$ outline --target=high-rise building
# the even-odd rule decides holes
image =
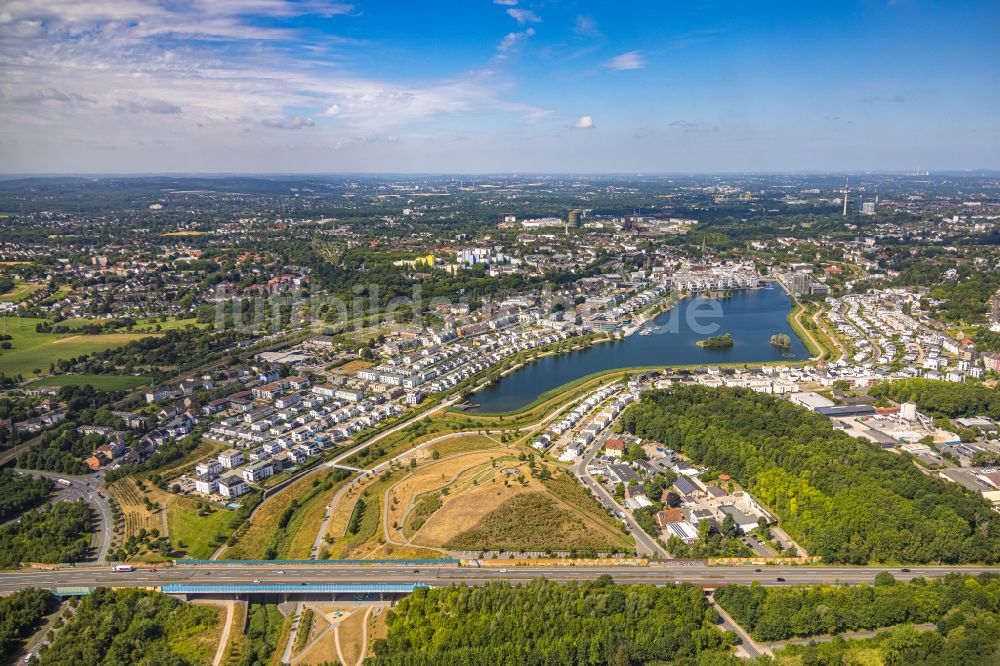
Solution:
[[[808,274],[801,272],[796,272],[792,274],[791,285],[791,289],[794,295],[808,295],[810,287],[810,278]]]
[[[568,225],[571,227],[579,227],[583,211],[579,209],[574,209],[569,211],[568,216]]]
[[[874,215],[876,210],[874,201],[862,202],[861,212],[865,215]]]

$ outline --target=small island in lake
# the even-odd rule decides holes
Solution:
[[[705,349],[715,350],[728,349],[733,347],[733,339],[731,334],[727,333],[722,335],[710,337],[696,342],[697,345]]]
[[[791,349],[791,337],[786,334],[776,334],[771,336],[770,341],[770,345],[784,349]]]

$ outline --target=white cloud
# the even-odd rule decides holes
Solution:
[[[541,22],[540,17],[531,10],[516,8],[511,8],[507,10],[507,14],[516,20],[521,26],[529,23],[537,23]]]
[[[590,129],[595,128],[595,125],[593,119],[590,115],[584,115],[577,119],[574,125],[574,129]]]
[[[412,145],[414,135],[440,136],[451,117],[516,118],[526,123],[537,122],[551,112],[539,106],[505,100],[514,83],[500,67],[461,72],[446,78],[413,80],[355,75],[346,65],[365,45],[324,37],[324,57],[303,56],[310,44],[299,29],[256,19],[261,16],[348,11],[345,5],[306,0],[162,0],[93,0],[89,2],[0,0],[0,43],[0,150],[8,169],[84,170],[96,150],[105,151],[94,162],[115,169],[150,169],[148,146],[161,145],[160,156],[173,155],[176,170],[192,159],[205,159],[204,165],[258,163],[254,155],[267,155],[269,160],[293,142],[312,152],[371,141],[384,146],[390,133],[402,145]],[[498,60],[514,53],[536,32],[528,27],[503,39],[497,50]],[[293,167],[297,160],[288,152],[287,164]]]
[[[518,0],[494,0],[494,3],[498,5],[509,6],[515,6],[518,4]]]
[[[312,127],[316,124],[311,118],[299,116],[288,116],[280,118],[262,120],[261,124],[269,128],[284,129],[302,129],[306,127]]]
[[[506,35],[497,46],[497,59],[504,59],[519,49],[529,38],[535,34],[535,30],[531,27],[526,30],[521,32],[511,32]]]
[[[135,114],[142,113],[165,114],[180,114],[183,110],[178,105],[161,100],[121,100],[113,107],[115,111],[131,113]]]
[[[645,67],[646,63],[640,51],[629,51],[614,57],[604,63],[604,66],[609,69],[623,71],[640,69]]]
[[[291,38],[294,34],[286,28],[268,27],[248,22],[249,17],[283,19],[305,16],[329,17],[356,13],[351,4],[322,0],[188,0],[184,2],[151,2],[147,0],[47,0],[40,2],[33,0],[5,0],[0,22],[6,29],[22,32],[30,28],[43,26],[49,35],[63,35],[75,38],[107,30],[120,33],[122,28],[128,28],[133,38],[167,35],[175,37],[221,40],[274,40]]]

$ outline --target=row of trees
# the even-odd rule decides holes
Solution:
[[[61,502],[24,513],[19,521],[0,527],[0,567],[8,567],[25,562],[38,562],[53,563],[81,561],[87,556],[91,539],[91,510],[84,501]]]
[[[799,636],[811,636],[857,630],[868,630],[910,623],[918,624],[938,621],[954,607],[970,602],[993,612],[1000,611],[1000,578],[994,574],[983,574],[978,577],[954,574],[938,580],[915,579],[910,583],[898,583],[887,571],[878,575],[874,585],[836,586],[819,585],[784,587],[763,587],[756,583],[749,586],[735,585],[722,588],[714,594],[717,602],[758,641],[774,641]]]
[[[0,474],[0,521],[6,520],[27,508],[35,505],[48,496],[53,486],[52,482],[47,478],[27,476],[18,477],[10,469],[5,469]]]
[[[868,393],[876,397],[886,398],[899,402],[915,402],[922,411],[930,415],[954,418],[966,416],[987,415],[993,418],[1000,418],[1000,391],[989,388],[981,384],[959,383],[916,378],[887,382],[881,382],[872,387]]]
[[[1000,560],[1000,518],[982,497],[959,486],[922,474],[907,454],[891,454],[833,428],[829,420],[776,397],[742,389],[714,389],[686,385],[648,393],[622,416],[625,429],[641,437],[659,441],[715,471],[728,473],[777,515],[788,533],[812,553],[828,561],[861,564],[872,562],[995,562]]]
[[[562,585],[539,579],[525,586],[512,586],[506,582],[493,582],[481,587],[454,586],[446,588],[416,590],[387,615],[388,635],[374,644],[375,657],[369,661],[373,666],[458,664],[492,666],[624,664],[653,662],[690,663],[713,655],[717,664],[729,663],[728,649],[734,637],[715,628],[717,617],[700,589],[689,585],[658,587],[647,585],[616,586],[608,576],[587,583]]]

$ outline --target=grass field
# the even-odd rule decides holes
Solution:
[[[440,557],[440,552],[408,546],[398,546],[386,542],[382,525],[383,513],[382,508],[384,492],[402,477],[402,472],[398,470],[366,481],[364,485],[345,494],[333,509],[333,518],[329,524],[327,538],[333,540],[327,548],[330,559],[395,559]],[[358,499],[365,503],[365,509],[356,532],[348,532],[348,523]]]
[[[608,529],[595,529],[595,521],[589,521],[543,492],[527,492],[508,499],[486,514],[472,527],[453,536],[446,544],[450,548],[465,550],[499,549],[506,550],[546,550],[594,549],[600,551],[622,549],[621,537]]]
[[[145,375],[134,376],[130,375],[63,375],[44,377],[30,384],[28,388],[74,386],[90,385],[97,389],[110,391],[134,389],[149,382],[151,378]]]
[[[330,488],[311,494],[302,502],[290,521],[286,531],[289,535],[284,556],[290,559],[308,559],[326,513],[327,506],[333,497],[348,481],[335,482]]]
[[[44,283],[21,282],[17,282],[12,290],[0,295],[0,302],[19,302],[24,300],[45,287]]]
[[[217,604],[200,603],[199,605],[208,609],[214,614],[214,618],[205,625],[197,626],[175,636],[171,636],[169,642],[170,649],[182,657],[186,663],[210,665],[222,634],[226,613],[225,609]]]
[[[361,370],[372,366],[371,362],[358,359],[348,362],[331,370],[334,374],[352,375]]]
[[[557,550],[592,549],[603,551],[630,551],[635,546],[576,481],[559,469],[549,469],[547,474],[537,474],[542,468],[519,459],[520,447],[492,444],[492,448],[483,448],[485,442],[477,442],[480,449],[457,453],[435,460],[424,457],[415,469],[403,468],[404,475],[389,487],[385,500],[375,494],[375,483],[364,500],[367,506],[357,537],[388,532],[390,541],[417,548],[473,550],[500,549]],[[381,511],[386,526],[375,531],[370,513],[380,499],[389,503]],[[349,515],[349,507],[345,506],[342,514]]]
[[[233,530],[230,524],[233,511],[210,505],[211,510],[202,516],[198,516],[199,500],[163,490],[149,481],[149,473],[140,477],[146,489],[142,491],[135,485],[135,477],[125,477],[108,486],[108,490],[119,504],[125,520],[123,537],[127,538],[137,533],[140,528],[164,530],[164,517],[159,510],[150,511],[143,500],[143,496],[147,497],[155,506],[166,506],[166,528],[172,547],[193,557],[207,559],[215,550],[213,542],[217,543],[229,537]],[[171,467],[159,471],[160,475],[168,481],[194,465],[197,461],[215,454],[225,446],[204,439],[195,450]]]
[[[490,448],[494,448],[500,444],[498,440],[486,435],[471,435],[469,436],[451,438],[434,445],[421,450],[418,455],[418,458],[432,456],[435,451],[441,459],[456,454]]]
[[[189,326],[193,326],[197,328],[204,328],[209,324],[198,323],[195,318],[188,318],[182,319],[168,318],[166,322],[162,322],[157,319],[142,319],[138,320],[133,328],[133,332],[166,332],[174,330],[181,330]]]
[[[460,495],[464,492],[473,492],[481,482],[489,492],[478,498],[473,508],[486,512],[494,489],[503,488],[502,484],[487,488],[500,469],[517,467],[516,450],[503,448],[495,448],[488,450],[459,454],[436,461],[428,461],[391,488],[389,505],[384,512],[390,535],[394,540],[404,542],[418,534],[425,524],[448,503],[449,509],[458,504],[467,504]],[[418,542],[423,545],[438,546],[437,539],[426,537],[426,533],[422,533]],[[511,492],[517,492],[521,489],[518,484]]]
[[[347,481],[333,482],[335,471],[320,466],[315,472],[306,475],[264,502],[254,514],[248,525],[240,531],[235,544],[224,551],[223,559],[265,559],[270,549],[277,558],[293,557],[307,559],[325,514],[325,508],[331,497]],[[279,525],[282,515],[291,510],[285,527]]]
[[[236,601],[235,603],[233,619],[228,642],[221,663],[225,665],[238,662],[245,652],[247,645],[247,640],[244,630],[247,620],[248,604],[244,601]]]
[[[367,608],[359,606],[351,609],[351,614],[339,625],[339,640],[342,653],[347,664],[357,664],[363,656],[364,625]]]
[[[232,533],[231,520],[233,512],[199,500],[165,491],[155,486],[144,478],[145,493],[139,489],[133,477],[125,477],[107,487],[110,493],[118,503],[124,518],[124,539],[137,534],[142,527],[148,531],[154,528],[162,533],[164,529],[164,519],[160,509],[149,510],[142,498],[146,496],[155,507],[166,507],[166,522],[167,534],[174,549],[194,558],[208,559],[218,545]],[[205,515],[198,515],[200,505],[206,506]],[[140,559],[149,559],[141,553],[136,556]]]
[[[225,541],[233,531],[231,525],[233,511],[191,498],[169,493],[167,519],[170,540],[173,547],[196,559],[209,559],[219,544]],[[199,504],[209,506],[209,514],[199,515]]]
[[[29,376],[37,374],[34,370],[47,371],[51,363],[60,359],[67,359],[106,350],[124,345],[134,340],[142,339],[150,334],[137,334],[119,333],[95,335],[86,335],[39,333],[35,330],[36,324],[47,321],[43,319],[4,317],[0,319],[0,333],[12,335],[12,349],[0,352],[0,374]]]

